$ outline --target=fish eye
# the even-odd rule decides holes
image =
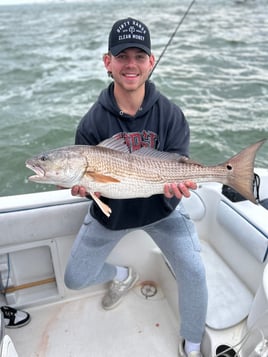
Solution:
[[[48,156],[44,154],[44,156],[43,154],[40,158],[41,161],[45,161],[48,160]]]

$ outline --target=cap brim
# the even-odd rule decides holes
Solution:
[[[125,43],[123,44],[122,44],[115,46],[110,49],[110,53],[111,52],[113,56],[116,56],[121,52],[129,48],[137,48],[141,49],[147,53],[149,55],[151,55],[151,51],[148,47],[141,44],[133,43]]]

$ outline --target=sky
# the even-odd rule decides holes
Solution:
[[[13,5],[18,4],[35,3],[40,3],[44,2],[48,3],[51,2],[55,2],[52,0],[0,0],[0,5]],[[68,2],[68,0],[56,0],[59,2]]]
[[[44,0],[0,0],[0,5],[9,5],[18,4],[33,3],[44,2]]]

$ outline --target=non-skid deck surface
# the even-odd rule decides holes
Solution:
[[[178,324],[166,300],[162,294],[151,299],[144,299],[136,289],[129,293],[118,307],[110,311],[104,311],[100,304],[101,296],[87,297],[28,309],[32,317],[30,324],[19,329],[6,331],[14,342],[19,357],[119,357],[132,356],[155,357],[169,357],[177,355],[178,341]]]

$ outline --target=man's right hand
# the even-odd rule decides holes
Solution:
[[[90,197],[90,193],[88,192],[87,191],[85,187],[83,186],[76,185],[71,188],[71,193],[73,196],[88,197],[88,198]],[[98,192],[94,192],[95,196],[99,198],[101,195],[102,194]]]
[[[74,196],[78,196],[85,197],[89,195],[89,193],[87,192],[85,187],[77,185],[76,185],[71,188],[71,194]]]

